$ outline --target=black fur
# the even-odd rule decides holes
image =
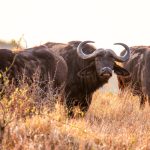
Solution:
[[[84,60],[80,58],[77,54],[77,47],[80,43],[82,41],[72,41],[67,44],[57,43],[52,43],[52,42],[44,44],[49,47],[49,49],[54,51],[61,55],[66,61],[68,66],[68,77],[66,83],[65,91],[66,95],[66,104],[69,111],[69,115],[72,116],[74,115],[72,110],[75,106],[79,106],[81,110],[81,111],[86,112],[88,109],[91,103],[93,93],[98,89],[108,82],[109,78],[101,78],[97,73],[96,69],[95,60],[94,58],[90,60]],[[117,68],[117,64],[115,63],[113,58],[108,56],[108,62],[107,60],[107,56],[103,56],[106,57],[106,64],[111,65],[112,69],[112,70]],[[83,49],[84,53],[89,54],[96,50],[95,49],[92,45],[86,44]],[[119,68],[118,71],[119,73]]]
[[[68,71],[66,63],[62,57],[57,55],[52,51],[48,50],[47,47],[43,46],[39,46],[37,47],[31,48],[16,52],[12,52],[11,50],[5,49],[0,49],[0,71],[7,74],[11,84],[12,79],[13,81],[16,86],[18,85],[20,80],[22,80],[24,76],[26,78],[26,82],[31,83],[35,74],[39,74],[39,81],[38,81],[40,85],[43,89],[46,89],[47,84],[51,81],[52,81],[53,88],[57,88],[61,87],[62,84],[65,83],[67,76],[67,71]],[[1,90],[2,88],[3,84],[2,86],[1,84]]]
[[[150,46],[133,46],[135,47],[131,47],[131,56],[129,60],[125,63],[123,65],[124,69],[125,68],[130,72],[130,76],[128,77],[127,78],[118,76],[119,85],[120,89],[124,91],[127,87],[130,87],[132,92],[134,95],[138,95],[140,98],[140,107],[143,108],[147,99],[150,105],[150,78],[149,80],[150,74],[150,70],[149,72],[150,64]],[[124,53],[123,51],[122,54]]]

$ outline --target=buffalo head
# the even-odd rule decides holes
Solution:
[[[124,62],[128,60],[130,56],[130,49],[126,44],[120,43],[116,43],[113,45],[120,45],[124,47],[126,51],[126,53],[122,56],[117,56],[115,52],[113,50],[109,49],[105,49],[99,48],[101,49],[96,49],[93,53],[89,54],[85,54],[82,49],[83,49],[83,46],[88,43],[95,43],[92,41],[84,41],[79,44],[77,48],[77,53],[80,58],[85,60],[89,60],[91,59],[93,60],[91,64],[91,66],[94,65],[96,69],[97,74],[99,78],[109,79],[112,75],[113,70],[118,75],[124,76],[128,76],[129,74],[129,72],[123,68],[116,64],[116,62]],[[81,70],[80,74],[88,74],[86,73],[82,73],[86,71],[87,73],[87,69],[91,68],[89,66]]]

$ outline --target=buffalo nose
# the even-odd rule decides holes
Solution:
[[[108,67],[104,67],[103,69],[102,67],[102,71],[101,75],[104,76],[108,77],[112,76],[112,69]]]

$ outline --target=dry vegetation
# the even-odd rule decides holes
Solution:
[[[38,87],[34,84],[29,87],[24,83],[22,83],[20,88],[16,88],[12,85],[8,86],[6,83],[5,90],[5,95],[1,98],[0,105],[0,150],[48,150],[53,149],[62,150],[60,149],[66,150],[70,149],[71,150],[94,150],[101,149],[105,150],[116,149],[120,150],[127,149],[150,149],[150,110],[148,105],[144,110],[139,110],[139,103],[138,98],[133,96],[127,92],[122,95],[118,95],[110,93],[106,93],[98,91],[94,95],[92,104],[88,112],[84,117],[80,118],[68,119],[65,111],[64,107],[58,103],[54,104],[55,101],[59,101],[59,96],[50,91],[49,91],[47,96],[43,100],[40,95],[37,91]],[[79,113],[77,108],[76,110],[78,114]]]
[[[26,47],[27,49],[27,43],[23,36],[21,37],[17,40],[13,40],[13,38],[11,41],[7,41],[3,40],[0,39],[0,48],[1,48],[4,49],[2,48],[11,49],[16,51],[19,50],[24,48],[22,47]]]

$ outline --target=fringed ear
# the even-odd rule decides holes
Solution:
[[[130,87],[131,83],[131,74],[128,76],[120,76],[118,75],[117,77],[118,81],[118,85],[119,89],[123,90],[122,91],[126,88]]]
[[[84,78],[88,77],[92,75],[95,69],[94,68],[94,63],[93,63],[88,66],[80,70],[77,74],[80,78]]]
[[[117,75],[124,76],[129,76],[130,74],[128,71],[115,63],[114,67],[114,71]]]

